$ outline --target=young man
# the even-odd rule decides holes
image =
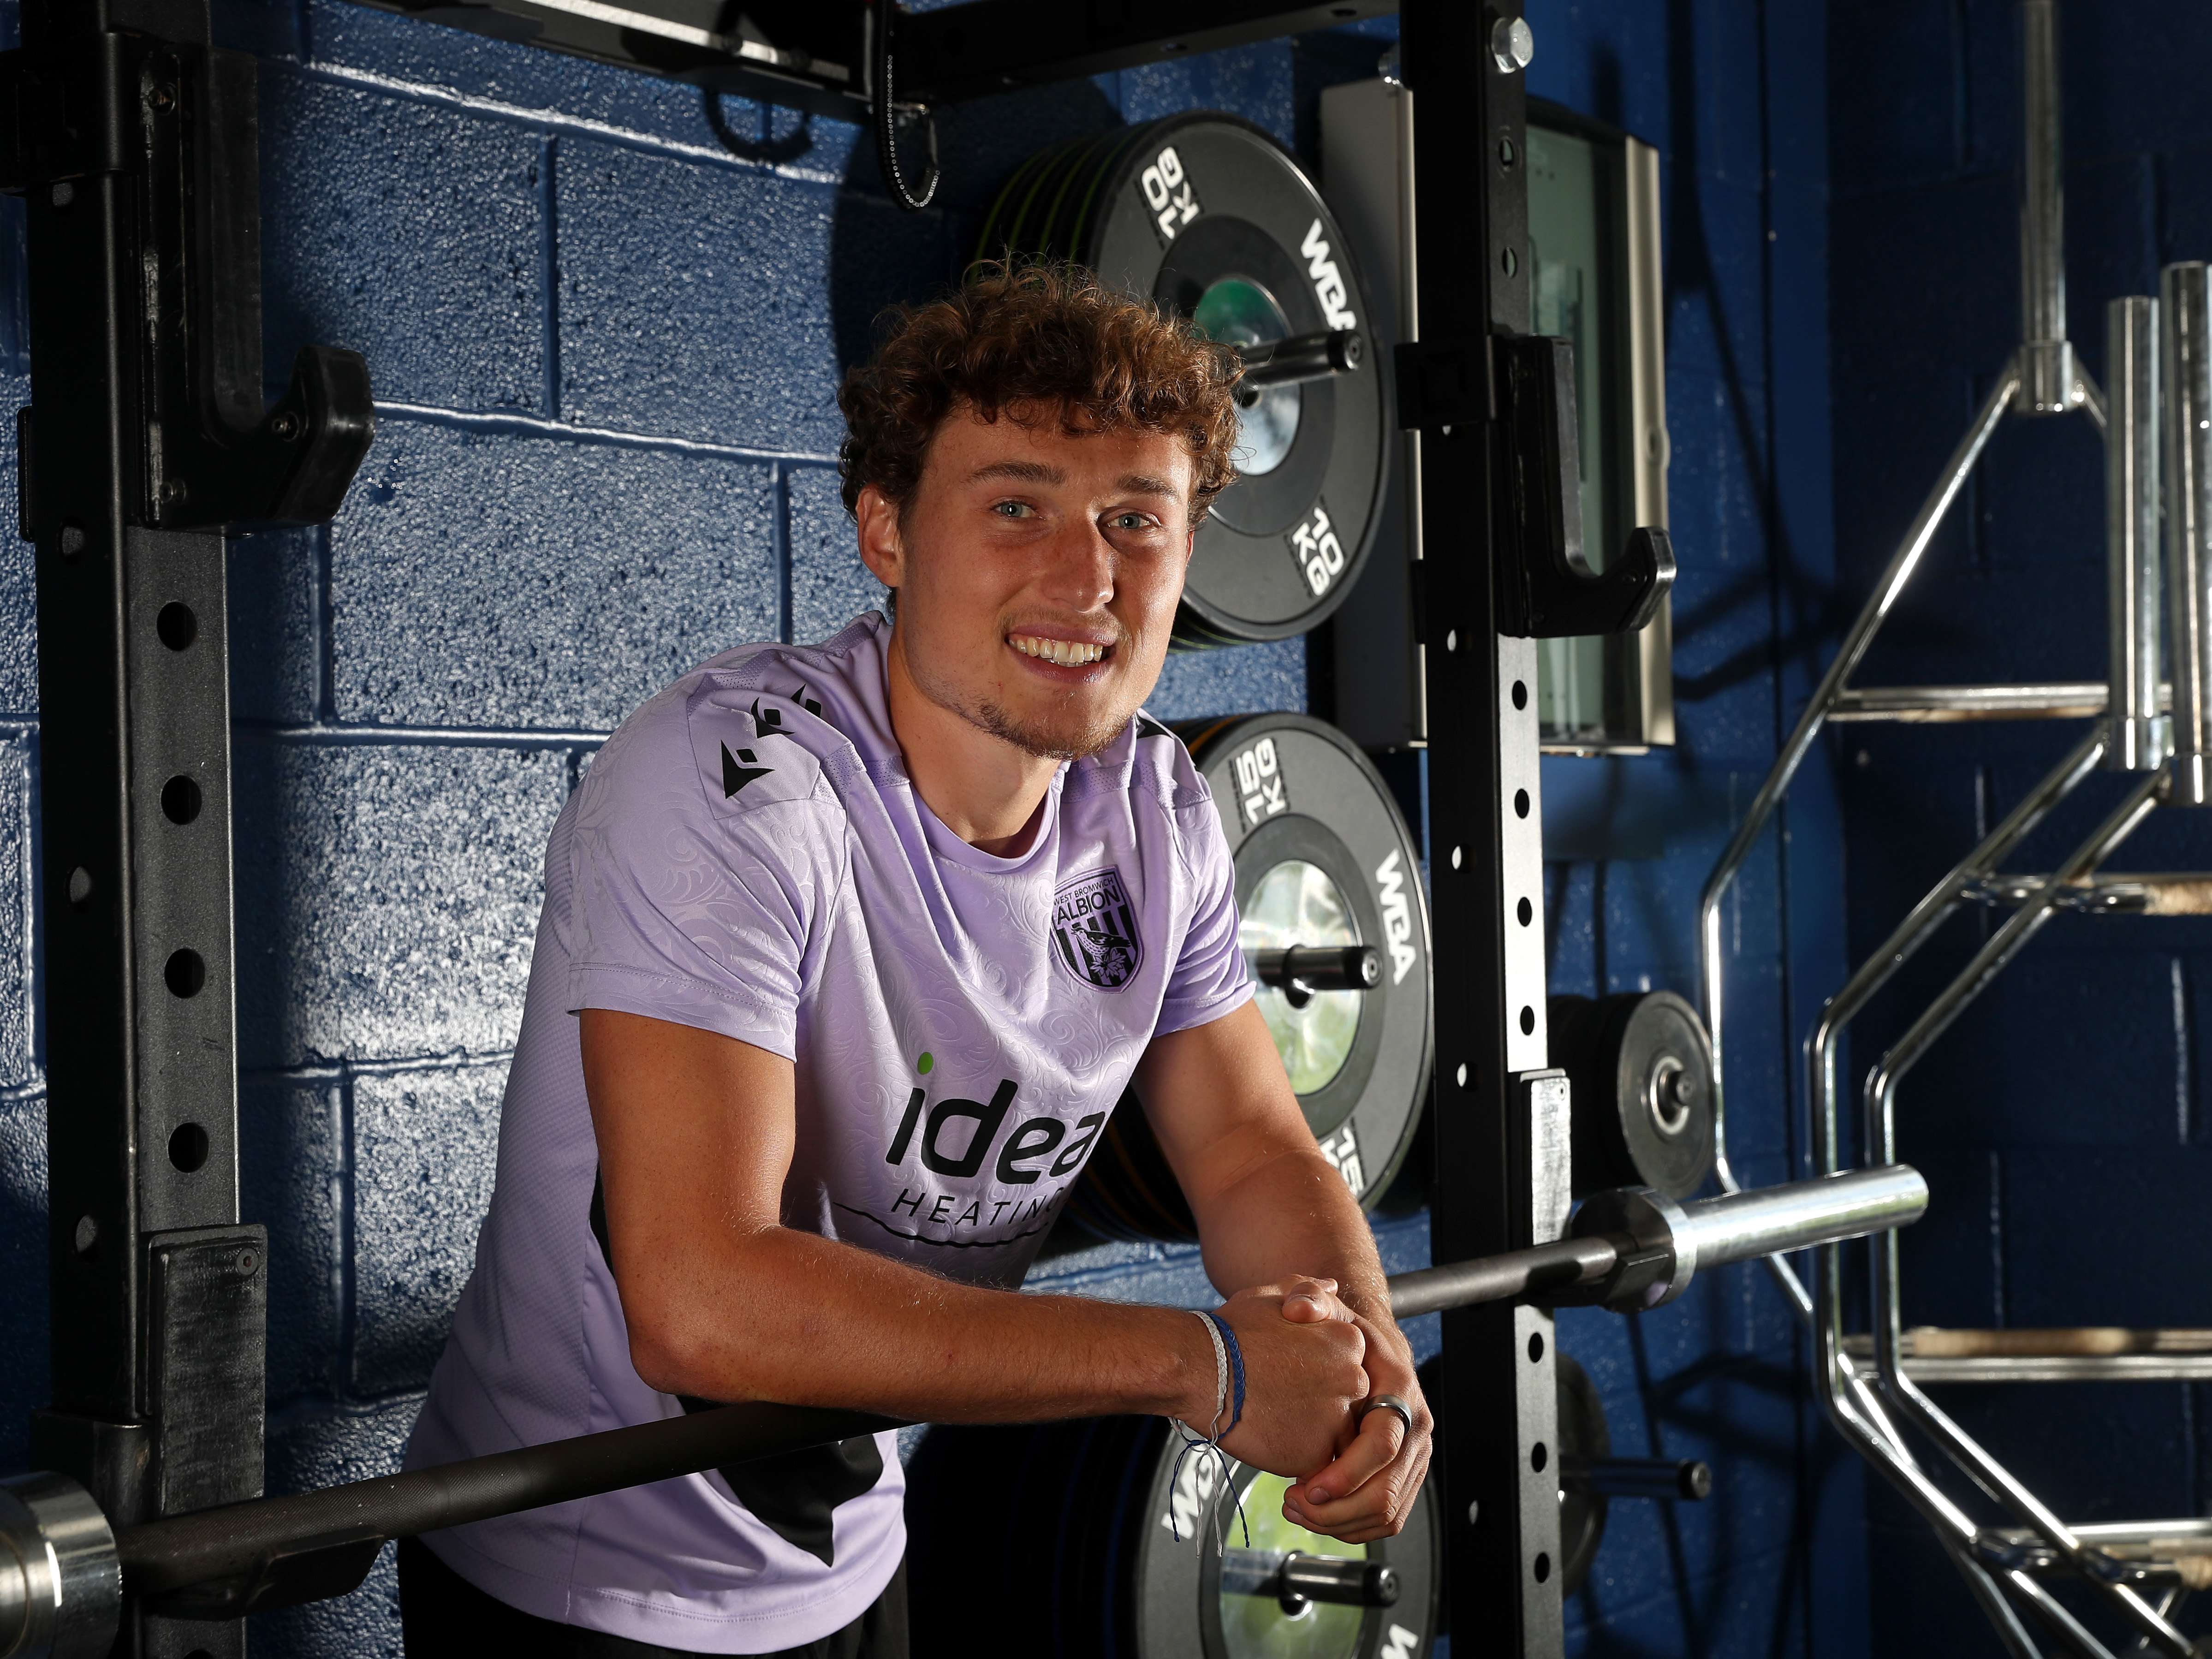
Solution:
[[[995,273],[915,313],[845,388],[844,487],[865,562],[893,592],[894,624],[870,615],[817,647],[748,647],[716,658],[643,706],[599,755],[552,836],[532,979],[501,1121],[497,1187],[477,1261],[409,1452],[415,1467],[750,1399],[867,1409],[918,1421],[1011,1422],[1112,1413],[1163,1413],[1206,1432],[1220,1407],[1214,1333],[1191,1312],[1015,1291],[1131,1076],[1191,1205],[1248,1379],[1229,1454],[1297,1480],[1285,1504],[1292,1520],[1351,1542],[1396,1532],[1426,1470],[1429,1422],[1364,1218],[1309,1133],[1250,991],[1218,811],[1180,743],[1138,710],[1160,672],[1197,525],[1232,472],[1234,360],[1157,312],[1066,272]],[[887,1435],[436,1534],[402,1553],[402,1597],[410,1653],[665,1654],[904,1655],[902,1479]]]

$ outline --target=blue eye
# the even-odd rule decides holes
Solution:
[[[1132,512],[1116,515],[1114,521],[1118,527],[1127,530],[1137,530],[1144,528],[1147,521],[1145,514]]]
[[[992,511],[1003,516],[1018,519],[1034,515],[1034,509],[1025,503],[1009,501],[994,503]]]

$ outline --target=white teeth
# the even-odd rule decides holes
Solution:
[[[1017,634],[1008,637],[1013,647],[1023,653],[1060,665],[1082,665],[1101,660],[1105,648],[1101,645],[1051,639],[1040,636]]]

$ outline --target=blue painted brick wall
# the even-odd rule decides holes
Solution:
[[[2212,931],[2203,921],[2078,919],[2054,923],[1942,1042],[1900,1091],[1900,1151],[1928,1171],[1935,1195],[1928,1219],[1904,1239],[1907,1324],[2193,1326],[2212,1322],[2203,1231],[2177,1223],[2199,1209],[2212,1169],[2200,1048]],[[1856,609],[2019,334],[2017,207],[2021,155],[2015,7],[2003,0],[1937,6],[1837,1],[1831,35],[1837,605]],[[1865,684],[2104,678],[2102,448],[2086,419],[2004,427],[1857,680]],[[2060,9],[2070,334],[2089,369],[2102,376],[2105,302],[2121,294],[2154,292],[2162,262],[2212,257],[2206,161],[2212,123],[2198,81],[2212,49],[2212,15],[2184,0],[2100,8],[2070,0]],[[1842,728],[1823,768],[1844,810],[1853,955],[1869,952],[1922,892],[2080,738],[2080,726]],[[2202,1391],[2173,1383],[1944,1390],[1938,1399],[2069,1520],[2201,1514],[2206,1499]],[[1872,1500],[1871,1576],[1910,1589],[1875,1602],[1875,1649],[1900,1655],[2000,1653],[1923,1528],[1886,1490]],[[1854,1084],[1986,936],[1990,920],[1962,920],[1875,1005],[1852,1037]],[[2114,861],[2114,868],[2191,870],[2212,864],[2212,836],[2200,814],[2160,813]],[[2099,778],[2010,866],[2048,870],[2114,801],[2119,782]]]
[[[1036,145],[1201,104],[1236,110],[1312,155],[1319,86],[1370,71],[1389,27],[1222,53],[945,112],[944,202],[921,216],[892,211],[855,129],[725,100],[721,125],[786,156],[772,166],[726,150],[698,93],[325,0],[223,0],[218,32],[261,58],[270,373],[309,341],[364,351],[379,391],[379,441],[337,522],[233,548],[244,1202],[272,1231],[270,1490],[358,1479],[392,1467],[472,1255],[531,945],[544,835],[598,742],[635,702],[695,660],[750,638],[817,638],[876,600],[836,495],[835,385],[887,301],[924,297],[957,270],[997,182]],[[1664,152],[1681,748],[1621,767],[1664,802],[1664,856],[1551,866],[1547,920],[1557,991],[1692,987],[1696,889],[1774,750],[1780,712],[1833,621],[1827,384],[1827,46],[1822,10],[1697,0],[1626,8],[1536,0],[1534,90],[1629,127]],[[1561,1338],[1598,1379],[1620,1450],[1711,1459],[1721,1492],[1699,1507],[1619,1504],[1592,1587],[1570,1606],[1571,1651],[1717,1655],[1867,1651],[1857,1478],[1808,1412],[1800,1340],[1771,1285],[1741,1268],[1704,1280],[1682,1305],[1637,1322],[1570,1312]],[[42,1126],[31,912],[37,738],[27,556],[0,552],[0,951],[25,967],[0,1004],[0,1465],[20,1466],[24,1412],[45,1400]],[[1750,1179],[1797,1169],[1790,1044],[1841,953],[1836,811],[1816,779],[1729,909],[1735,1153]],[[1304,646],[1295,641],[1174,659],[1152,707],[1166,718],[1305,705]],[[257,1620],[258,1650],[279,1656],[397,1653],[389,1558],[360,1595]],[[1037,1277],[1054,1287],[1191,1303],[1206,1293],[1190,1251],[1108,1247],[1055,1257]],[[0,207],[0,404],[24,397],[16,221]],[[1378,1228],[1392,1268],[1426,1261],[1427,1225],[1419,1216]]]

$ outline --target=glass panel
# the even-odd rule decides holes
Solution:
[[[1571,342],[1576,366],[1583,554],[1593,570],[1603,570],[1614,544],[1603,414],[1609,369],[1606,274],[1601,262],[1606,236],[1600,217],[1606,198],[1598,175],[1601,161],[1591,140],[1530,125],[1527,131],[1529,171],[1528,214],[1534,331]],[[1539,716],[1543,740],[1550,744],[1604,738],[1607,641],[1592,637],[1543,641],[1540,653]]]

